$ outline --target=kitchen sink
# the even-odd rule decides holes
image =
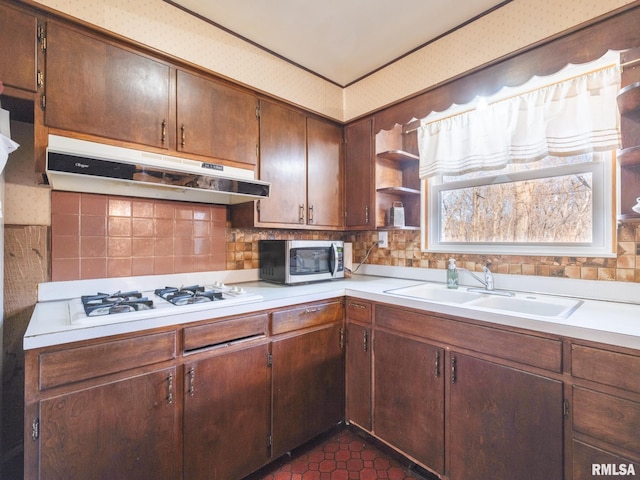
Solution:
[[[445,285],[432,283],[425,283],[412,286],[393,289],[384,292],[389,294],[413,298],[439,304],[453,305],[476,310],[515,314],[527,317],[554,319],[567,319],[583,302],[577,299],[533,294],[508,292],[508,295],[501,295],[502,291],[488,291],[484,292],[478,289],[471,291],[462,288],[458,289],[448,289]]]

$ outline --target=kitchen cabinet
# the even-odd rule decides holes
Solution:
[[[327,303],[310,304],[274,312],[272,319],[272,422],[272,458],[277,458],[342,421],[344,412],[343,309],[343,302],[339,300]]]
[[[375,224],[377,229],[388,230],[420,230],[420,196],[419,161],[416,129],[409,133],[405,133],[401,125],[396,125],[391,131],[381,130],[375,136],[376,155],[375,160],[375,183],[376,189]],[[398,204],[402,204],[404,211],[404,224],[394,226],[389,214],[391,207]]]
[[[269,350],[267,334],[268,314],[259,314],[184,328],[184,347],[186,362],[184,366],[184,479],[204,479],[219,480],[240,479],[261,467],[269,461],[270,407],[271,377],[267,362]]]
[[[176,395],[176,367],[166,364],[175,358],[175,336],[173,332],[161,332],[152,334],[132,336],[111,341],[101,341],[69,348],[26,352],[25,478],[96,479],[127,478],[154,479],[179,479],[180,457],[176,453],[180,444],[179,408]]]
[[[375,218],[373,194],[373,155],[374,149],[373,118],[367,118],[350,124],[345,127],[346,154],[345,167],[345,197],[346,209],[345,226],[350,229],[367,229],[375,226]]]
[[[170,103],[171,69],[167,64],[58,22],[49,21],[47,25],[47,39],[46,62],[47,67],[45,124],[50,127],[166,149],[170,146],[170,132],[172,127]]]
[[[374,406],[374,429],[377,436],[423,464],[438,472],[444,471],[444,377],[442,366],[444,359],[444,350],[417,339],[410,338],[378,329],[375,333],[375,349],[374,380],[375,387]]]
[[[593,476],[592,465],[605,465],[620,471],[621,464],[627,470],[632,468],[637,476],[640,471],[640,438],[637,434],[640,430],[640,355],[635,351],[626,350],[616,351],[601,345],[593,345],[575,342],[571,344],[571,374],[574,382],[571,388],[572,436],[572,478],[576,480]],[[594,475],[594,478],[606,478],[606,476]]]
[[[258,100],[255,95],[225,84],[178,69],[176,82],[177,86],[177,149],[182,152],[207,156],[256,166],[259,139],[258,108]]]
[[[254,227],[312,229],[339,229],[343,226],[342,163],[342,130],[339,125],[308,116],[301,112],[273,102],[260,100],[260,150],[259,173],[260,179],[271,183],[271,198],[232,207],[231,212],[231,222],[234,227]]]
[[[562,343],[559,339],[489,326],[446,316],[372,302],[373,316],[372,348],[373,368],[371,375],[373,387],[368,401],[373,403],[372,434],[429,470],[452,480],[531,478],[563,478],[563,439],[564,421],[562,369]],[[347,379],[347,406],[362,400]],[[346,379],[355,378],[361,363],[347,362]],[[362,323],[349,320],[349,343],[352,325]],[[354,400],[348,396],[355,392]]]
[[[307,215],[306,224],[313,227],[341,228],[344,220],[342,157],[342,129],[339,125],[309,117],[307,117],[307,196],[306,209]]]
[[[561,381],[453,351],[450,358],[450,393],[448,406],[448,475],[452,480],[465,479],[507,480],[514,479],[563,479],[563,386]]]
[[[345,385],[346,411],[345,418],[347,422],[354,424],[368,432],[372,432],[372,312],[372,304],[358,299],[346,298],[346,338]]]
[[[622,148],[618,153],[618,162],[620,166],[620,220],[640,220],[640,212],[636,212],[631,208],[640,202],[636,199],[640,198],[640,48],[635,48],[621,53],[621,63],[625,65],[621,77],[621,83],[622,87],[618,95],[618,104],[621,117],[621,132]]]
[[[0,49],[0,80],[6,86],[21,89],[32,92],[37,92],[38,86],[38,19],[35,15],[23,10],[19,10],[9,5],[3,4],[0,7],[0,42],[5,48]]]

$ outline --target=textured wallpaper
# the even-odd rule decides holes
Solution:
[[[475,22],[435,42],[347,88],[342,89],[257,48],[160,0],[39,0],[42,4],[112,31],[175,56],[180,57],[244,84],[338,120],[347,120],[360,116],[480,65],[632,2],[626,0],[515,0]]]

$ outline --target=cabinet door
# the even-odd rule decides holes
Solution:
[[[348,125],[345,129],[346,147],[345,179],[346,227],[371,227],[374,223],[375,213],[372,207],[373,159],[373,119],[368,119]]]
[[[10,86],[34,92],[37,90],[37,18],[30,14],[15,9],[5,5],[0,5],[0,45],[4,46],[0,50],[0,80],[6,86]]]
[[[444,468],[444,378],[441,365],[444,354],[442,349],[422,342],[383,331],[376,330],[375,334],[374,369],[375,398],[374,403],[374,432],[378,436],[437,472],[443,473]]]
[[[519,480],[563,479],[563,399],[561,382],[457,353],[452,353],[450,377],[451,385],[448,413],[449,441],[447,446],[449,465],[448,475],[453,480]]]
[[[175,479],[179,478],[178,456],[179,434],[178,409],[174,397],[175,367],[63,395],[42,401],[40,405],[40,478],[73,480],[72,479]]]
[[[260,200],[259,209],[259,223],[270,223],[301,224],[306,223],[306,117],[301,113],[267,101],[261,101],[260,120],[260,179],[272,183],[270,199]]]
[[[341,160],[342,131],[338,125],[314,119],[307,118],[307,162],[308,188],[307,197],[308,201],[307,216],[307,223],[311,225],[337,227],[343,226],[343,209],[342,194],[343,190]]]
[[[170,70],[167,65],[50,21],[47,28],[47,64],[45,121],[48,126],[130,142],[159,147],[168,147]]]
[[[343,419],[344,378],[340,323],[332,323],[320,329],[309,332],[274,340],[272,346],[273,365],[272,369],[273,381],[273,434],[272,457],[275,458],[311,439],[339,422]]]
[[[178,70],[177,75],[177,104],[178,150],[253,165],[257,164],[257,153],[259,129],[257,114],[258,101],[255,96],[232,87]]]
[[[270,422],[270,378],[267,363],[268,343],[221,355],[185,365],[184,438],[184,479],[230,480],[242,478],[268,462],[268,438]]]
[[[349,322],[347,328],[346,371],[346,420],[351,422],[369,431],[372,429],[371,420],[372,390],[371,376],[372,372],[371,353],[371,333],[370,328]]]

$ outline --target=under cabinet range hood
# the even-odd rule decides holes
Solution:
[[[54,190],[94,193],[231,205],[269,197],[271,184],[254,179],[253,171],[244,169],[108,145],[49,134],[46,158],[46,172],[49,183]]]

